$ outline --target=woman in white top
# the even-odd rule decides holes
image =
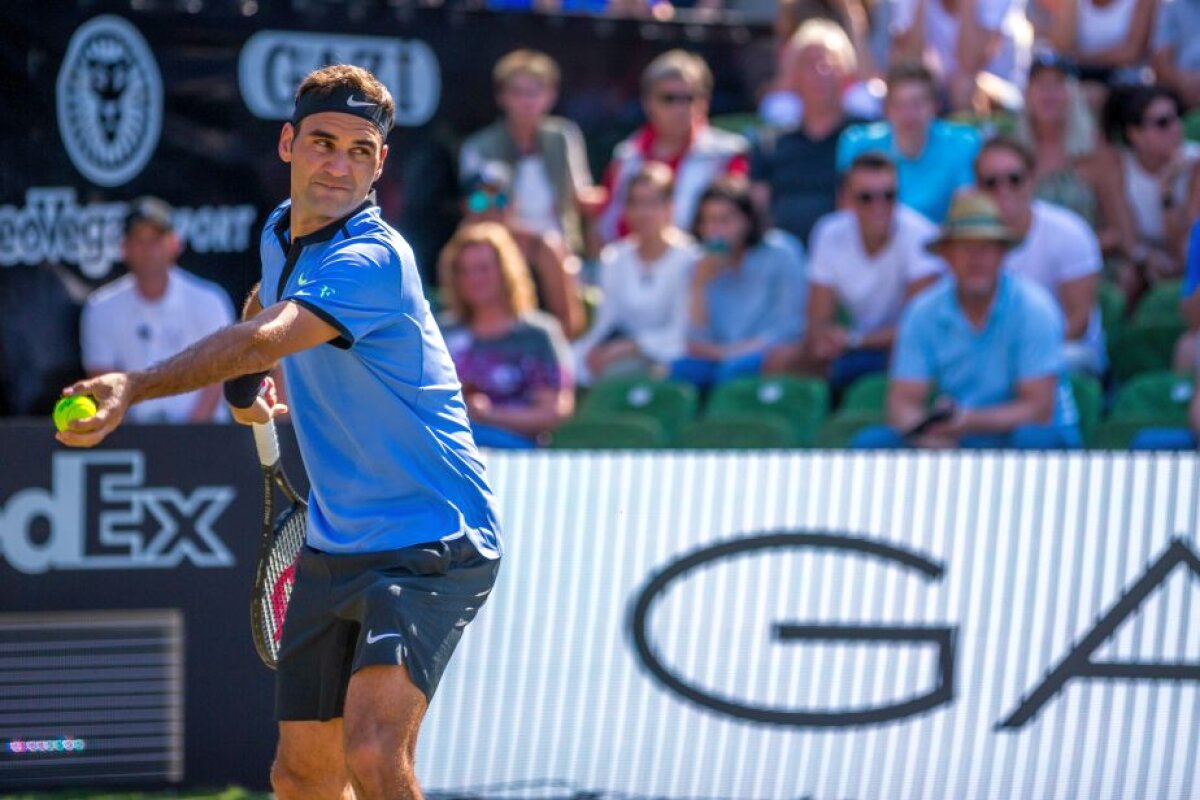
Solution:
[[[688,304],[691,275],[699,253],[692,239],[672,224],[673,181],[669,168],[657,162],[648,162],[636,172],[627,185],[625,217],[631,234],[607,246],[601,253],[599,283],[604,295],[593,326],[576,345],[581,375],[596,380],[605,377],[642,375],[665,371],[665,366],[685,353],[688,324]]]
[[[1134,298],[1146,286],[1165,279],[1178,277],[1181,272],[1188,228],[1188,208],[1194,205],[1200,178],[1200,145],[1184,141],[1180,105],[1167,88],[1138,86],[1113,94],[1112,103],[1121,110],[1117,114],[1125,143],[1117,160],[1127,205],[1135,225],[1137,242],[1130,258],[1136,269],[1122,279],[1123,288]]]
[[[1159,0],[1062,0],[1051,24],[1050,41],[1055,50],[1073,59],[1081,67],[1083,80],[1090,83],[1109,84],[1122,70],[1141,66],[1148,57],[1150,40]],[[1097,103],[1103,100],[1102,89],[1091,98]]]

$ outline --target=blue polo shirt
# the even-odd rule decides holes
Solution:
[[[925,148],[916,158],[905,157],[896,149],[891,123],[883,122],[852,126],[843,132],[838,142],[837,165],[839,172],[846,172],[855,157],[866,152],[883,152],[897,165],[898,199],[935,223],[943,220],[956,190],[974,183],[973,163],[981,144],[979,133],[971,126],[935,119],[931,125]]]
[[[1078,419],[1069,383],[1065,378],[1064,344],[1065,322],[1056,302],[1044,289],[1022,277],[1002,272],[993,304],[982,330],[971,325],[958,304],[953,277],[945,279],[913,299],[902,315],[897,334],[890,373],[893,379],[932,383],[939,395],[949,396],[964,410],[998,406],[1015,400],[1019,383],[1054,375],[1059,377],[1053,425],[1064,427],[1076,425]]]
[[[349,215],[299,239],[289,237],[290,202],[285,202],[269,215],[261,239],[262,277],[259,292],[264,308],[286,299],[304,306],[340,332],[336,340],[285,357],[283,366],[292,418],[310,481],[308,544],[321,551],[337,553],[377,552],[466,535],[484,556],[499,557],[501,547],[492,494],[472,438],[455,368],[425,298],[413,253],[401,236],[381,219],[379,211],[369,200]]]

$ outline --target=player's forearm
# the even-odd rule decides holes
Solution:
[[[130,373],[129,378],[133,391],[133,403],[188,392],[241,375],[270,370],[276,360],[265,345],[260,327],[252,322],[243,322],[221,329],[177,354],[143,371]]]

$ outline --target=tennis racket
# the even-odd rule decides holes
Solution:
[[[264,501],[260,544],[251,604],[251,622],[253,640],[258,656],[269,669],[276,669],[282,629],[295,578],[295,571],[301,548],[305,541],[307,505],[292,486],[283,470],[278,439],[273,421],[252,426],[263,477]],[[276,487],[290,504],[276,515],[275,496]]]

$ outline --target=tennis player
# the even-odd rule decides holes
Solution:
[[[337,798],[353,790],[359,800],[421,797],[413,766],[419,724],[464,628],[488,596],[498,569],[502,546],[492,496],[476,450],[454,367],[426,302],[412,252],[399,234],[382,219],[370,193],[388,154],[386,138],[394,119],[394,103],[386,87],[364,69],[341,65],[315,70],[298,87],[294,116],[282,128],[277,151],[291,171],[291,197],[268,216],[261,238],[262,276],[240,323],[226,327],[147,371],[106,374],[74,384],[65,392],[92,394],[100,410],[57,436],[67,446],[94,446],[117,427],[131,404],[226,381],[226,395],[240,423],[263,422],[283,410],[265,373],[281,360],[291,403],[291,413],[310,480],[308,534],[281,639],[276,695],[280,740],[271,782],[279,798]]]

